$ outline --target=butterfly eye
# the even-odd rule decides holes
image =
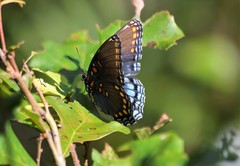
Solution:
[[[140,64],[138,61],[142,59],[142,26],[140,21],[134,19],[128,23],[102,44],[102,46],[98,49],[91,62],[88,70],[87,74],[82,75],[82,79],[84,80],[86,88],[92,100],[95,104],[96,108],[111,116],[117,121],[126,125],[130,125],[134,124],[143,117],[143,109],[145,102],[145,89],[141,81],[133,77],[140,72]]]

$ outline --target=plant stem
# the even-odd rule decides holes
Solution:
[[[70,152],[73,160],[74,166],[81,166],[81,165],[76,152],[76,144],[72,143],[71,142],[70,148]]]
[[[2,1],[0,0],[0,35],[2,47],[3,52],[5,52],[6,54],[7,50],[5,40],[3,28],[2,17]]]
[[[40,166],[41,155],[43,151],[42,146],[42,142],[44,138],[42,132],[37,140],[37,146],[38,144],[37,149],[37,156],[36,160],[37,162],[37,166]]]
[[[38,93],[43,103],[45,108],[44,117],[44,118],[49,125],[51,129],[50,138],[52,138],[52,139],[47,141],[51,141],[49,142],[48,142],[55,158],[55,159],[58,164],[56,165],[61,165],[64,163],[65,166],[65,160],[62,154],[62,151],[60,139],[58,129],[56,123],[49,110],[47,101],[46,101],[44,96],[42,92],[37,86],[37,85],[33,80],[33,85]],[[32,73],[29,68],[25,61],[24,63],[24,67],[29,76],[32,77]],[[48,139],[49,135],[48,135],[47,139]]]
[[[85,149],[84,162],[84,166],[88,166],[88,156],[90,144],[90,142],[84,142]]]
[[[2,47],[2,49],[0,49],[0,57],[5,65],[6,67],[7,72],[10,74],[11,78],[15,80],[15,81],[23,92],[31,105],[33,110],[34,111],[39,114],[42,118],[38,119],[43,129],[47,136],[46,138],[51,149],[54,157],[55,157],[56,165],[60,166],[64,166],[66,165],[64,155],[63,157],[61,146],[58,130],[56,123],[50,113],[48,108],[48,104],[45,99],[42,93],[37,86],[33,83],[34,86],[38,92],[43,102],[45,107],[45,111],[40,107],[30,91],[24,82],[18,67],[15,60],[15,52],[8,53],[8,51],[6,45],[4,34],[2,20],[2,4],[1,0],[0,1],[0,35]],[[30,77],[32,77],[31,73],[25,61],[24,66],[25,68]],[[43,120],[46,120],[50,127],[51,131],[50,131],[46,125]],[[40,157],[36,159],[40,161]]]

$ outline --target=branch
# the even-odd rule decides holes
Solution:
[[[34,111],[39,114],[42,118],[38,119],[45,132],[47,136],[46,138],[51,149],[56,162],[56,165],[60,166],[64,166],[65,164],[65,158],[63,157],[60,140],[57,126],[53,118],[50,113],[48,108],[48,104],[45,99],[42,93],[34,83],[33,84],[36,89],[38,92],[43,102],[45,107],[45,111],[40,107],[36,101],[28,88],[24,82],[18,67],[16,64],[15,57],[15,52],[8,53],[7,47],[6,46],[3,28],[2,21],[2,4],[1,0],[0,1],[0,35],[2,47],[2,49],[0,49],[0,57],[5,65],[6,67],[7,72],[10,74],[11,78],[15,80],[15,81],[23,92],[31,105],[33,110]],[[26,63],[24,63],[24,66],[28,73],[31,78],[32,76],[31,72],[29,69]],[[43,120],[46,120],[50,127],[51,131],[50,131],[46,125]]]
[[[85,149],[84,162],[84,166],[88,166],[88,156],[90,144],[90,142],[84,142]]]
[[[40,166],[41,155],[43,151],[42,146],[42,142],[44,138],[42,132],[37,140],[37,146],[38,144],[37,149],[37,156],[36,160],[37,162],[37,166]]]
[[[140,19],[141,12],[144,7],[144,0],[131,0],[133,5],[135,8],[135,17],[139,18]]]
[[[74,166],[81,166],[81,165],[76,152],[76,144],[72,143],[71,142],[70,148],[70,152],[73,160]]]
[[[62,151],[60,139],[58,129],[56,123],[49,110],[48,104],[42,92],[38,87],[36,83],[33,80],[33,83],[32,83],[34,87],[38,93],[44,105],[45,111],[44,118],[49,125],[51,129],[51,135],[53,139],[54,143],[54,145],[49,144],[52,150],[52,152],[57,156],[54,156],[56,161],[60,161],[58,162],[63,163],[65,164],[65,160],[62,154]],[[25,61],[23,66],[26,70],[26,71],[31,79],[33,76],[31,71]]]
[[[8,72],[11,76],[16,82],[27,98],[32,107],[33,111],[34,111],[39,114],[42,118],[39,119],[39,121],[45,132],[47,136],[47,138],[46,138],[50,147],[55,158],[56,163],[60,166],[65,165],[65,160],[62,154],[61,146],[58,132],[56,124],[49,111],[47,111],[45,112],[38,104],[34,98],[26,85],[23,80],[20,73],[15,71],[11,63],[10,64],[8,60],[7,62],[6,53],[5,55],[1,49],[0,50],[0,57],[6,59],[5,64]],[[52,133],[45,124],[43,120],[43,119],[47,119],[46,120],[50,126]],[[39,93],[41,97],[42,95],[42,94],[40,90]],[[10,62],[15,62],[15,61],[14,57],[13,60]],[[45,108],[48,106],[45,102]],[[28,73],[31,73],[29,69],[28,68]],[[37,90],[36,86],[35,84],[35,87]]]
[[[4,33],[3,29],[2,18],[2,1],[0,0],[0,36],[1,40],[2,48],[4,52],[7,52],[7,50],[6,46]]]

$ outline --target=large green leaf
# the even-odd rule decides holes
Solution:
[[[36,68],[40,68],[43,70],[49,70],[54,71],[56,72],[61,70],[64,69],[71,71],[76,70],[79,65],[82,69],[87,69],[90,62],[91,58],[96,50],[95,47],[96,47],[96,43],[91,40],[88,35],[87,31],[82,30],[82,31],[74,33],[62,44],[59,44],[52,41],[48,41],[44,42],[43,47],[44,45],[44,50],[38,54],[33,57],[30,62],[30,66]],[[75,59],[79,62],[78,66],[66,57],[69,56]]]
[[[184,35],[180,28],[177,25],[174,20],[174,17],[167,11],[164,11],[157,13],[143,23],[143,46],[146,47],[151,47],[161,49],[167,49],[176,44],[177,43],[175,42],[185,36]],[[100,43],[102,43],[108,38],[118,31],[126,22],[122,21],[115,21],[105,28],[101,30],[98,26],[98,31]]]
[[[165,49],[165,50],[176,44],[177,43],[175,42],[185,36],[184,35],[180,28],[177,25],[174,20],[174,17],[167,11],[163,11],[157,13],[147,20],[144,24],[143,46],[161,49]]]
[[[36,165],[36,164],[24,148],[14,133],[10,124],[8,122],[6,126],[5,134],[0,134],[0,165],[22,166]]]
[[[187,157],[184,151],[184,147],[183,142],[176,134],[172,133],[163,133],[165,134],[160,134],[152,136],[147,139],[134,141],[126,144],[121,147],[120,150],[129,150],[132,152],[129,156],[124,158],[110,157],[108,156],[116,155],[114,151],[105,149],[103,154],[101,154],[94,149],[92,153],[92,158],[94,162],[94,166],[101,166],[110,165],[119,166],[123,165],[128,166],[139,166],[143,165],[154,166],[182,166],[186,165],[187,161]]]
[[[40,115],[36,113],[32,110],[32,106],[26,100],[22,100],[18,107],[15,108],[14,113],[14,117],[18,122],[26,124],[32,127],[34,127],[38,129],[43,132],[44,132],[43,126],[41,125],[40,120],[41,119]],[[41,103],[38,104],[43,107],[43,104]],[[46,126],[48,126],[47,124]]]
[[[78,101],[70,102],[67,104],[61,99],[56,97],[52,97],[48,96],[46,98],[51,107],[52,106],[59,116],[61,123],[61,127],[60,131],[59,129],[62,146],[63,152],[65,156],[68,154],[70,144],[73,142],[77,142],[82,143],[88,141],[92,141],[100,139],[112,133],[117,132],[121,132],[126,134],[130,134],[130,130],[126,127],[119,123],[115,121],[112,121],[108,123],[102,121],[92,114],[77,102]]]

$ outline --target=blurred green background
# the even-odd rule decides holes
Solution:
[[[164,10],[168,10],[174,17],[177,24],[185,33],[185,37],[177,42],[178,44],[166,51],[154,49],[144,48],[141,73],[136,77],[140,78],[146,89],[146,101],[144,117],[137,125],[130,128],[136,128],[154,124],[158,120],[162,113],[166,113],[174,120],[159,132],[170,131],[174,131],[182,137],[185,143],[186,151],[190,158],[190,165],[225,164],[235,164],[238,162],[237,157],[231,160],[218,151],[223,147],[223,139],[226,134],[230,132],[230,139],[234,139],[228,147],[237,145],[240,146],[240,128],[239,124],[240,116],[240,96],[239,85],[240,72],[239,68],[240,34],[240,0],[204,0],[200,1],[182,0],[145,0],[145,7],[142,12],[141,18],[143,22],[150,17],[156,12]],[[134,8],[129,0],[68,0],[30,1],[28,0],[23,9],[16,5],[8,5],[3,7],[3,20],[7,43],[8,46],[14,45],[23,40],[26,42],[17,52],[17,58],[19,65],[22,65],[22,61],[29,56],[31,51],[37,51],[41,50],[41,43],[47,40],[50,40],[61,43],[73,32],[83,29],[87,29],[93,39],[97,40],[96,24],[103,28],[116,19],[129,20],[134,16]],[[116,133],[102,140],[96,142],[91,146],[103,149],[104,142],[108,142],[115,147],[130,139],[133,135],[125,135]],[[228,154],[240,154],[240,152],[227,148]],[[218,162],[220,158],[226,160],[225,163]]]

